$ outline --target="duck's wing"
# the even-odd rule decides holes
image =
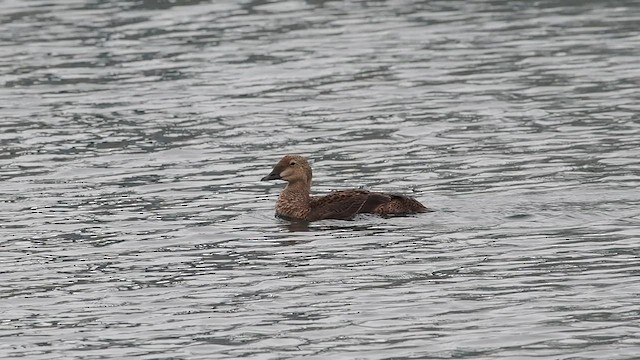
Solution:
[[[312,197],[310,204],[311,210],[309,214],[309,221],[325,219],[338,219],[345,220],[352,219],[357,213],[371,213],[380,205],[388,202],[391,198],[385,194],[369,192],[362,190],[349,190],[345,191],[336,191],[321,197]]]

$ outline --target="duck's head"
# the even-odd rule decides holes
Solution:
[[[286,155],[277,163],[270,174],[262,178],[261,181],[278,180],[283,180],[292,183],[296,182],[311,183],[312,175],[312,171],[308,162],[304,157],[297,155]]]

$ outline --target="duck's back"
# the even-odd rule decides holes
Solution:
[[[352,219],[357,213],[368,213],[382,215],[396,215],[417,213],[429,210],[416,200],[412,198],[400,195],[380,193],[353,189],[355,190],[335,191],[325,196],[315,197],[311,197],[310,206],[309,221],[324,219]]]

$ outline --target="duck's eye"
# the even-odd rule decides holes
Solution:
[[[295,166],[296,164],[296,162],[295,161],[291,161],[289,165],[291,166]]]

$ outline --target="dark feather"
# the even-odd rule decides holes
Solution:
[[[390,199],[389,201],[378,206],[373,212],[373,213],[381,215],[399,215],[426,212],[431,211],[415,199],[407,196],[394,194],[388,194]]]
[[[350,190],[346,191],[336,191],[322,197],[316,197],[312,198],[310,203],[311,211],[309,215],[309,221],[313,221],[323,219],[340,219],[345,220],[352,219],[357,213],[371,213],[380,205],[391,200],[388,196],[378,193],[373,193],[362,190]]]

